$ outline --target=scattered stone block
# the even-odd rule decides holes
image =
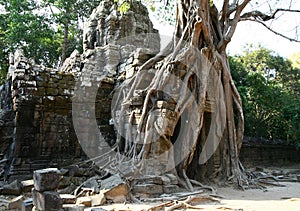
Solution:
[[[89,180],[84,181],[80,187],[83,188],[87,188],[93,190],[93,192],[98,193],[99,193],[100,187],[100,182],[98,182],[99,178],[98,176],[94,176],[94,177],[87,179]]]
[[[68,194],[60,194],[60,198],[62,199],[62,203],[65,204],[76,204],[76,197],[74,195]]]
[[[78,165],[73,165],[71,166],[70,166],[68,170],[69,170],[69,176],[74,177],[80,177],[84,175],[84,169],[79,167]]]
[[[32,190],[33,202],[34,206],[38,209],[36,210],[58,210],[62,209],[62,200],[57,192],[51,191],[40,192],[34,189]]]
[[[170,179],[170,184],[174,184],[174,185],[178,184],[178,180],[176,176],[175,175],[170,173],[171,174],[168,174],[164,175]]]
[[[163,189],[162,185],[152,184],[138,184],[133,187],[133,192],[138,193],[153,195],[159,195],[163,193]]]
[[[69,194],[74,192],[77,188],[77,186],[72,183],[70,185],[63,189],[59,189],[58,192],[61,194]]]
[[[170,178],[166,176],[162,176],[162,179],[163,185],[170,185],[171,183],[171,182]]]
[[[90,197],[92,201],[92,207],[96,206],[100,206],[106,203],[106,199],[104,194],[103,192],[99,192],[101,193],[91,196]]]
[[[120,202],[124,202],[126,199],[128,192],[127,184],[125,183],[119,175],[114,175],[102,181],[101,182],[101,188],[102,192],[107,200],[111,200],[116,203]]]
[[[155,184],[162,185],[163,183],[163,178],[161,176],[151,175],[145,175],[144,177],[137,179],[136,180],[137,184]]]
[[[85,207],[83,204],[64,204],[63,206],[63,210],[66,211],[84,211]]]
[[[8,209],[11,210],[15,210],[13,209],[17,210],[21,210],[22,205],[24,198],[24,196],[20,195],[22,196],[19,196],[11,200],[11,201],[8,205]]]
[[[166,185],[164,186],[163,187],[163,192],[168,194],[171,193],[177,193],[179,191],[179,187],[176,185]]]
[[[21,181],[21,183],[22,191],[26,193],[31,192],[31,191],[34,186],[34,182],[32,179],[30,180]]]
[[[20,195],[22,191],[21,185],[18,180],[13,181],[12,183],[4,185],[3,187],[2,194],[7,195]]]
[[[71,177],[62,176],[58,186],[58,189],[62,189],[67,187],[71,185],[72,184],[71,179]]]
[[[49,191],[54,190],[58,188],[59,182],[61,178],[60,171],[56,168],[47,168],[49,169],[35,170],[33,174],[34,186],[35,190],[42,192],[43,191]]]
[[[87,207],[91,207],[92,205],[92,199],[89,197],[78,197],[76,201],[76,204],[82,204]]]

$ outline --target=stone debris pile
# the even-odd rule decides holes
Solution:
[[[82,174],[81,177],[83,182],[74,188],[66,189],[67,180],[78,180],[79,173],[74,174],[74,167],[70,167],[69,169],[64,169],[50,168],[34,171],[32,180],[28,180],[20,182],[16,181],[13,183],[24,184],[24,187],[20,188],[18,192],[8,192],[6,193],[15,195],[22,194],[13,199],[8,205],[8,210],[19,210],[30,211],[28,210],[44,211],[55,210],[60,211],[67,210],[65,211],[83,210],[90,207],[97,207],[113,203],[119,203],[130,202],[138,200],[142,201],[149,198],[159,197],[164,194],[176,193],[184,190],[179,188],[177,178],[172,174],[166,174],[162,176],[149,175],[142,178],[138,178],[134,179],[130,178],[124,179],[118,174],[111,175],[110,173],[106,172],[99,173],[87,179]],[[78,176],[69,177],[70,173]]]

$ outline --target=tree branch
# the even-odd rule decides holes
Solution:
[[[222,10],[220,22],[223,24],[223,23],[226,19],[227,15],[226,16],[229,5],[229,0],[224,0],[223,7],[222,5]]]
[[[227,34],[222,35],[224,36],[224,40],[221,41],[218,45],[218,50],[220,51],[224,50],[229,42],[230,42],[233,35],[236,29],[236,27],[240,19],[240,15],[243,10],[246,6],[251,0],[244,0],[241,4],[236,6],[236,12],[234,17],[230,25],[229,31],[227,32],[222,32]]]
[[[265,24],[263,21],[255,19],[247,18],[246,19],[242,19],[239,21],[251,21],[256,22],[261,24],[266,28],[273,33],[286,39],[290,41],[300,43],[300,40],[295,39],[293,38],[287,37],[287,36],[280,33],[274,30]]]
[[[300,13],[300,10],[296,10],[288,9],[278,8],[280,9],[276,9],[274,13],[270,15],[265,14],[259,11],[254,11],[248,12],[242,15],[241,18],[252,18],[250,17],[257,19],[257,18],[262,20],[263,21],[267,21],[275,18],[275,17],[278,12],[295,12]]]

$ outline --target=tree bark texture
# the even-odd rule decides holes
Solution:
[[[64,25],[64,36],[62,48],[62,59],[61,63],[62,65],[65,60],[66,60],[67,56],[68,41],[69,29],[69,24],[67,21]]]
[[[132,167],[141,173],[141,169],[151,168],[151,159],[155,164],[153,169],[161,167],[162,171],[171,171],[176,173],[182,185],[191,190],[194,184],[201,182],[232,182],[241,186],[246,185],[248,181],[243,168],[239,161],[239,153],[242,143],[244,127],[244,120],[241,99],[233,82],[226,53],[226,47],[232,36],[242,10],[249,1],[231,6],[225,0],[221,13],[207,0],[178,0],[177,4],[175,32],[172,42],[159,54],[142,65],[137,73],[133,78],[126,80],[118,90],[118,101],[123,102],[115,106],[112,111],[120,111],[114,117],[117,121],[116,127],[119,132],[117,141],[118,149],[126,158],[119,159],[120,163],[130,162]],[[233,19],[228,18],[233,15]]]

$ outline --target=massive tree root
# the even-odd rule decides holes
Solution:
[[[123,166],[127,163],[138,173],[143,173],[153,161],[157,161],[158,165],[163,166],[160,172],[173,171],[185,187],[192,190],[194,185],[202,185],[199,181],[230,181],[241,186],[247,185],[248,181],[243,168],[239,161],[239,152],[242,143],[244,119],[242,109],[242,102],[232,79],[225,50],[229,38],[223,34],[227,27],[227,36],[236,25],[226,26],[224,17],[223,24],[219,22],[216,8],[207,1],[201,0],[182,0],[177,3],[177,21],[173,40],[164,51],[141,66],[136,75],[122,84],[118,91],[117,99],[113,109],[116,128],[118,132],[117,144],[122,156],[115,159]],[[243,5],[236,7],[236,16],[243,9]]]

